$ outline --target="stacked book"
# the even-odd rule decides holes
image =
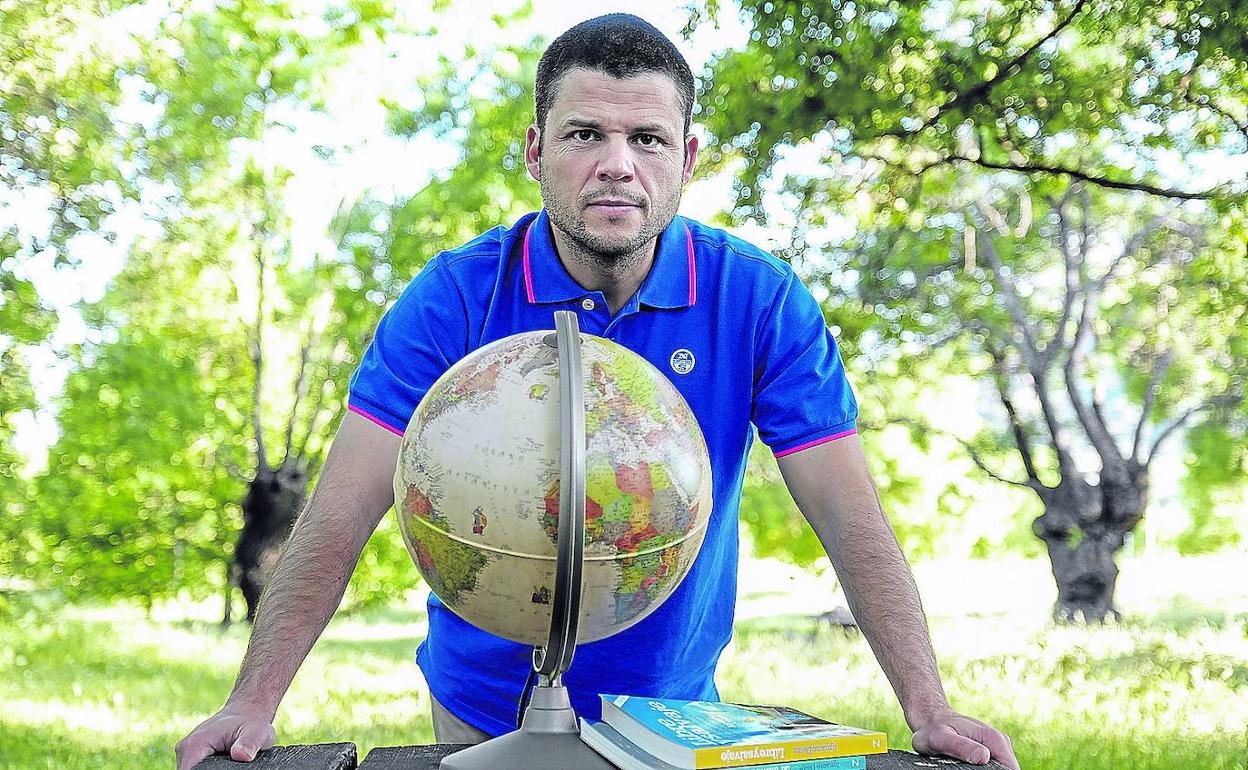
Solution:
[[[748,767],[758,770],[866,770],[866,755],[887,752],[887,741],[884,733],[835,724],[786,707],[749,705],[603,694],[601,722],[581,721],[581,740],[622,770],[694,770]]]

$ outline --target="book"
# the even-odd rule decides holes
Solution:
[[[609,725],[603,722],[592,723],[581,719],[581,737],[583,741],[615,766],[623,770],[682,770],[675,765],[670,764],[647,753],[625,738]],[[866,758],[861,756],[806,760],[752,766],[752,770],[866,770]]]
[[[858,756],[888,751],[885,733],[835,724],[787,707],[651,698],[620,695],[602,695],[602,720],[645,753],[683,770],[692,770],[773,764],[806,760]]]

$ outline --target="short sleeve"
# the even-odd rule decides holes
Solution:
[[[467,353],[468,325],[464,300],[443,260],[436,256],[409,284],[381,320],[359,366],[351,377],[348,392],[348,408],[402,436],[417,405],[436,380]]]
[[[818,304],[809,290],[789,272],[759,330],[756,343],[752,420],[762,440],[778,457],[856,432],[857,403],[848,380],[834,337],[825,322]]]

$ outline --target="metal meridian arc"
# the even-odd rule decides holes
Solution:
[[[555,316],[560,378],[560,501],[556,573],[551,622],[547,645],[534,651],[534,665],[540,675],[554,683],[571,664],[575,650],[580,610],[584,556],[586,448],[583,364],[577,315],[569,311],[557,311]]]

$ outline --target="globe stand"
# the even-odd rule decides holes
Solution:
[[[560,502],[557,542],[556,580],[553,594],[551,623],[546,647],[535,647],[532,665],[539,677],[519,729],[448,756],[440,764],[441,770],[492,770],[505,767],[514,770],[612,770],[613,766],[580,740],[577,720],[561,677],[571,664],[576,642],[581,599],[585,521],[585,465],[584,384],[578,321],[574,312],[559,311],[555,314],[556,334],[547,336],[546,343],[558,349],[560,380],[560,419],[561,437]]]

